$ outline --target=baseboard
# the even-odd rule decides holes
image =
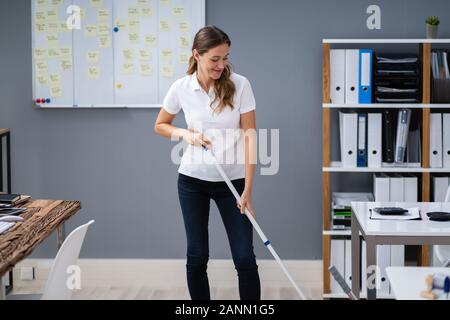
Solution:
[[[176,287],[185,286],[186,282],[185,273],[185,260],[180,259],[175,260],[131,259],[80,259],[78,265],[81,271],[82,286],[140,286],[145,285],[166,287],[171,286]],[[27,259],[17,264],[14,270],[14,286],[22,289],[27,288],[43,288],[52,264],[52,259]],[[294,279],[305,287],[315,287],[322,282],[322,260],[285,260],[284,263]],[[210,260],[208,264],[208,274],[211,286],[218,285],[222,286],[235,285],[237,280],[235,269],[232,260]],[[262,285],[269,287],[273,284],[278,286],[284,283],[289,287],[289,282],[278,264],[272,260],[257,260]],[[19,271],[23,267],[35,267],[35,280],[21,280]]]

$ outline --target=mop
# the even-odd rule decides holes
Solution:
[[[245,213],[248,218],[262,240],[264,244],[270,252],[277,262],[301,298],[303,300],[307,300],[306,296],[295,282],[278,255],[256,221],[251,213],[245,207]],[[212,149],[208,149],[207,147],[203,146],[204,151],[210,151],[216,167],[222,177],[226,183],[232,193],[238,202],[241,203],[241,198],[239,194],[219,163]]]

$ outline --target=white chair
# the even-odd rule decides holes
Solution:
[[[28,300],[32,299],[51,300],[67,300],[71,299],[73,291],[67,286],[68,272],[67,274],[68,267],[76,265],[78,260],[80,251],[88,228],[94,221],[93,219],[87,223],[78,227],[70,233],[63,243],[57,254],[51,267],[44,291],[42,295],[16,295],[8,296],[6,300]]]
[[[434,248],[434,253],[441,267],[450,267],[450,246],[446,245],[435,245]],[[450,185],[449,185],[444,202],[450,202]]]

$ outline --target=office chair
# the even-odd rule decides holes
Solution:
[[[448,245],[435,245],[434,248],[434,253],[437,259],[443,268],[444,267],[450,267],[450,246]],[[450,186],[449,184],[444,202],[450,202]]]
[[[7,300],[67,300],[71,299],[73,291],[67,285],[68,274],[67,271],[69,266],[76,265],[79,257],[79,255],[88,227],[96,221],[92,220],[87,223],[78,227],[70,233],[63,243],[56,256],[51,267],[44,291],[42,295],[39,294],[25,295],[20,294],[7,296]]]

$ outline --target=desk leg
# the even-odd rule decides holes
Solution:
[[[352,290],[357,299],[361,298],[360,297],[360,280],[361,270],[360,265],[361,267],[360,260],[360,243],[358,223],[357,224],[356,218],[354,214],[352,214],[351,223],[351,244],[352,250],[351,248],[352,258]]]
[[[367,299],[370,300],[376,300],[377,286],[378,281],[377,280],[380,275],[378,274],[376,266],[377,266],[376,261],[376,244],[372,238],[371,237],[367,237],[366,241],[367,253],[366,272],[367,282],[366,280],[367,286]],[[375,266],[376,271],[375,276],[375,283],[369,279],[367,271],[369,270],[373,270]],[[371,275],[371,276],[373,280],[373,275]]]
[[[57,229],[57,240],[58,250],[60,249],[65,239],[65,225],[63,222]]]
[[[0,301],[2,300],[6,300],[6,295],[5,288],[4,277],[2,276],[0,276]]]

